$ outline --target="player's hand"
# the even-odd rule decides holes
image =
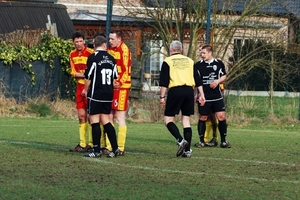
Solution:
[[[195,94],[194,98],[194,102],[197,102],[199,97],[199,94]]]
[[[203,106],[205,104],[205,100],[204,96],[200,96],[198,100],[201,106]]]
[[[120,88],[120,83],[118,81],[114,80],[113,84],[114,88]]]
[[[165,98],[161,98],[160,101],[161,108],[162,107],[164,107],[166,105]]]
[[[214,80],[210,85],[210,88],[214,89],[219,85],[219,81],[218,80]]]
[[[84,89],[83,88],[81,95],[85,97],[87,97],[87,91]]]

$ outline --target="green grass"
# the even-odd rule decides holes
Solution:
[[[225,97],[227,113],[233,113],[234,116],[238,115],[239,113],[244,114],[246,118],[256,118],[265,120],[269,118],[271,113],[270,110],[270,101],[269,97],[255,96],[257,97],[251,96],[237,96],[229,95]],[[279,119],[286,118],[291,118],[298,119],[300,104],[299,105],[300,98],[282,97],[273,97],[273,115]]]
[[[78,125],[76,120],[64,120],[40,118],[33,119],[21,118],[0,118],[0,151],[1,155],[0,180],[0,199],[98,199],[196,199],[299,199],[300,175],[299,123],[278,125],[274,124],[255,124],[245,127],[234,124],[229,124],[228,131],[228,140],[232,145],[232,149],[210,148],[197,149],[192,147],[193,153],[191,158],[177,158],[175,155],[177,147],[173,138],[162,123],[153,124],[147,123],[128,123],[128,133],[126,147],[127,154],[123,157],[94,159],[84,158],[81,153],[72,153],[67,151],[78,143]],[[196,125],[193,125],[193,144],[198,141],[196,130]]]

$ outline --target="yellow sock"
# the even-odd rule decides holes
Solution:
[[[117,138],[118,146],[121,151],[124,151],[125,149],[126,136],[127,130],[127,126],[122,126],[118,128],[118,134]]]
[[[108,137],[107,138],[107,134],[105,140],[106,138],[106,149],[109,149],[107,150],[112,151],[112,147]]]
[[[88,130],[89,140],[88,139],[89,143],[88,142],[89,146],[93,147],[93,142],[92,131],[92,127],[90,123],[88,123],[88,128],[87,132]]]
[[[209,142],[210,140],[211,133],[212,127],[211,121],[206,121],[206,130],[204,136],[204,142]]]
[[[213,133],[213,138],[217,139],[215,140],[218,141],[219,130],[218,129],[218,120],[216,120],[216,131],[217,132]]]
[[[105,148],[106,146],[106,136],[103,125],[100,123],[101,136],[100,141],[101,148]]]
[[[105,136],[106,142],[106,149],[109,149],[107,150],[112,151],[112,147],[108,137],[106,132],[106,138]],[[114,124],[111,125],[114,126]]]
[[[88,124],[89,123],[81,123],[83,124],[79,124],[79,131],[80,139],[80,143],[79,143],[81,147],[84,147],[82,148],[86,147],[86,131]]]

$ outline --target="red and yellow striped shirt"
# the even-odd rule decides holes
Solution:
[[[94,51],[92,48],[84,47],[84,49],[80,51],[79,51],[76,49],[72,50],[69,56],[70,58],[70,65],[71,69],[70,72],[71,76],[75,77],[76,73],[80,73],[84,74],[84,73],[86,69],[87,60],[90,54],[91,55]],[[84,78],[80,78],[76,77],[77,81],[77,83],[82,84],[84,84]]]
[[[117,81],[120,85],[120,88],[125,88],[129,89],[131,86],[131,64],[132,66],[131,54],[130,50],[126,44],[122,41],[120,45],[118,47],[114,48],[110,48],[108,49],[108,53],[109,53],[115,58],[118,70],[118,76]]]

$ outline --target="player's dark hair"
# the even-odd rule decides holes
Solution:
[[[85,37],[84,33],[80,31],[77,31],[72,34],[72,39],[74,42],[75,38],[83,38],[84,41]]]
[[[119,30],[113,30],[109,33],[114,34],[116,34],[117,38],[121,38],[122,41],[123,39],[123,32]]]
[[[206,49],[208,51],[213,52],[213,49],[211,45],[206,44],[202,46],[201,49]]]

